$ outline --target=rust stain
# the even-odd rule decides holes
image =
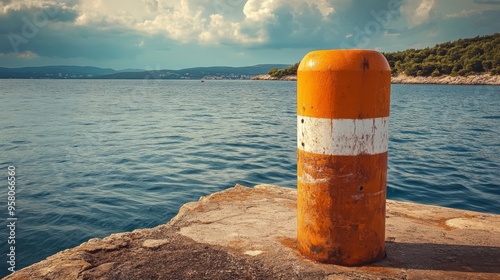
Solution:
[[[235,239],[233,240],[232,240],[228,242],[228,246],[237,250],[241,250],[243,247],[244,240],[242,239]]]
[[[446,225],[446,221],[450,220],[448,219],[450,218],[442,218],[437,221],[437,226],[438,226],[442,228],[447,231],[450,231],[454,229],[455,228],[449,227],[451,226]]]
[[[277,241],[284,246],[293,250],[297,250],[297,239],[288,237],[279,237],[278,236]]]
[[[469,219],[478,218],[478,215],[465,213],[465,218]]]
[[[367,57],[363,57],[363,61],[362,65],[363,71],[368,70],[370,66],[369,63],[368,59],[365,58]]]
[[[392,213],[394,217],[399,217],[412,220],[414,223],[423,225],[432,226],[436,226],[442,228],[447,231],[451,231],[451,230],[455,229],[449,226],[445,222],[451,219],[458,218],[456,217],[452,217],[436,219],[425,219],[425,220],[421,217],[417,217],[409,215],[405,213],[399,212],[391,212],[391,215]]]
[[[295,202],[292,202],[284,204],[289,208],[296,209],[297,207],[297,203]]]
[[[381,278],[377,277],[377,279],[406,279],[406,277],[402,277],[392,278],[396,276],[399,271],[398,269],[376,266],[367,265],[362,267],[358,269],[367,273],[375,273],[382,276]],[[388,276],[392,276],[392,277],[388,277]]]
[[[298,243],[297,239],[293,238],[285,237],[277,237],[277,239],[276,240],[282,245],[287,248],[291,249],[293,254],[298,258],[300,259],[304,257],[303,256],[300,252],[298,248]]]

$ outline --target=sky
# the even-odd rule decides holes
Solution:
[[[429,47],[443,42],[500,32],[500,0],[177,0],[0,0],[0,67],[15,67],[57,65],[93,66],[117,69],[178,69],[201,66],[244,66],[275,63],[292,64],[299,61],[310,51],[320,49],[373,49],[383,52]]]

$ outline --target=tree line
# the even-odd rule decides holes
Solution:
[[[295,64],[286,68],[282,69],[272,68],[267,74],[273,77],[280,78],[284,76],[292,75],[296,75],[299,64],[300,63],[295,63]]]
[[[489,73],[492,75],[500,75],[500,33],[496,33],[492,35],[482,36],[465,39],[461,39],[451,42],[446,42],[435,46],[422,49],[410,49],[403,51],[383,53],[389,63],[393,76],[400,74],[405,74],[409,76],[431,76],[435,77],[443,75],[460,76],[466,76],[476,74]],[[296,74],[299,63],[297,63],[292,66],[279,70],[274,68],[267,73],[272,76],[279,78],[283,76]]]

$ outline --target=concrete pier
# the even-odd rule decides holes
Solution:
[[[60,252],[42,261],[6,277],[5,279],[500,279],[500,215],[489,214],[404,202],[387,200],[386,233],[386,258],[373,264],[357,267],[346,267],[315,262],[307,259],[300,254],[296,247],[297,216],[296,212],[297,190],[269,185],[260,185],[250,188],[238,185],[232,188],[202,198],[197,202],[187,203],[171,221],[155,228],[115,234],[102,239],[92,239],[77,247]]]

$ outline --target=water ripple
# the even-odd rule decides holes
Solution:
[[[1,156],[0,167],[3,171],[10,165],[15,165],[18,172],[19,218],[24,222],[18,233],[19,268],[94,237],[103,237],[112,233],[154,226],[169,221],[184,203],[240,183],[249,186],[265,183],[296,187],[296,82],[210,81],[203,83],[192,81],[21,80],[4,80],[0,92],[0,99],[7,101],[0,103]],[[442,86],[392,85],[392,95],[387,194],[390,198],[500,214],[500,163],[499,122],[500,94],[488,90],[476,91],[474,87]]]

